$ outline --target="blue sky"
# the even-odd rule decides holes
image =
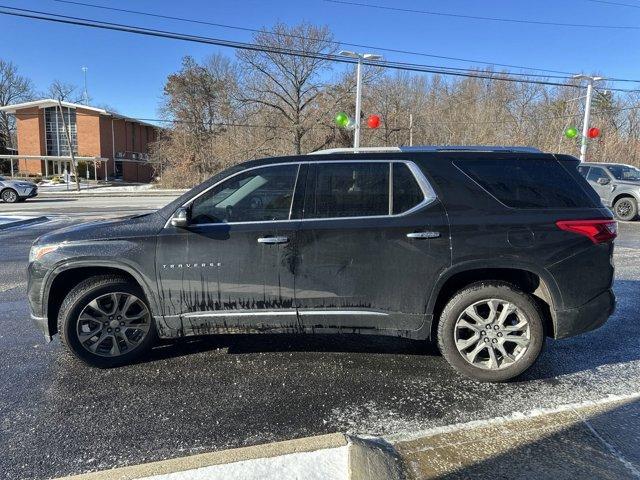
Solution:
[[[557,70],[593,73],[625,78],[640,78],[640,30],[590,29],[501,23],[420,15],[329,3],[319,0],[231,0],[227,1],[183,0],[179,2],[163,0],[84,0],[91,3],[254,28],[268,27],[277,22],[292,24],[304,21],[328,25],[338,40],[435,54]],[[86,28],[4,16],[0,16],[1,33],[0,58],[16,63],[21,73],[31,78],[39,90],[44,91],[53,79],[82,85],[82,65],[88,66],[89,92],[95,104],[109,104],[125,115],[148,118],[157,117],[163,84],[168,74],[177,70],[184,55],[191,55],[198,60],[218,51],[234,56],[233,49]],[[522,1],[510,0],[451,0],[447,2],[422,0],[359,0],[366,3],[461,14],[559,22],[613,25],[640,25],[640,8],[609,5],[583,0],[560,2],[556,0]],[[59,3],[52,0],[3,0],[4,5],[241,41],[251,41],[251,33],[176,21],[164,20]],[[413,56],[385,53],[385,57],[390,60],[461,67],[469,64]],[[640,0],[617,0],[621,3],[640,6]],[[640,84],[620,84],[619,87],[629,88]]]

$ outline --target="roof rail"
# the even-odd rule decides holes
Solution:
[[[312,155],[346,153],[406,152],[436,152],[459,151],[484,152],[541,153],[543,152],[535,147],[517,146],[494,146],[472,145],[468,146],[456,145],[449,146],[444,144],[443,146],[413,146],[391,147],[371,147],[349,148],[334,148],[321,150],[308,153]]]
[[[323,154],[346,153],[362,153],[385,152],[399,152],[403,150],[399,147],[361,147],[357,148],[336,148],[320,150],[308,153],[310,155]]]
[[[533,147],[519,146],[496,146],[474,145],[444,145],[442,146],[410,146],[400,147],[400,151],[427,152],[465,151],[484,152],[512,152],[535,153],[543,153],[538,149]]]

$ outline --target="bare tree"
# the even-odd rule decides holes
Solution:
[[[82,94],[77,92],[78,86],[55,79],[51,84],[46,94],[47,97],[57,100],[69,102],[78,103],[83,100]]]
[[[255,43],[272,51],[239,51],[238,57],[244,68],[243,97],[246,101],[272,113],[279,125],[288,127],[288,133],[290,140],[290,153],[300,154],[303,150],[303,140],[316,122],[329,112],[323,112],[319,101],[324,89],[321,74],[330,68],[331,63],[321,55],[335,53],[337,47],[328,28],[304,23],[291,27],[281,24],[274,26],[271,31],[258,33],[254,38]],[[308,57],[287,55],[286,50],[294,50],[308,53]]]
[[[27,101],[32,100],[34,96],[34,90],[31,80],[18,74],[17,68],[12,62],[8,62],[0,59],[0,106],[4,106]],[[13,145],[14,122],[12,117],[4,112],[0,112],[0,151]]]

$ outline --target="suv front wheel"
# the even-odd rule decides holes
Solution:
[[[613,208],[616,218],[623,221],[629,221],[634,220],[638,213],[638,205],[635,199],[631,197],[622,197],[615,202]]]
[[[157,337],[154,321],[142,290],[124,278],[112,275],[92,277],[81,282],[68,293],[60,309],[58,319],[58,329],[63,344],[76,356],[88,364],[99,367],[113,367],[130,363],[150,349]]]
[[[452,297],[443,310],[438,327],[438,344],[441,352],[447,361],[457,370],[467,376],[479,381],[500,382],[509,380],[521,374],[535,362],[541,352],[544,342],[544,330],[541,310],[532,296],[519,290],[508,282],[477,282],[461,290]]]

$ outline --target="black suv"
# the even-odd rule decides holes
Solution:
[[[504,381],[524,372],[539,357],[546,335],[561,339],[602,326],[614,309],[612,252],[617,223],[578,171],[575,157],[542,153],[530,148],[464,147],[415,147],[326,151],[320,154],[249,161],[224,171],[154,213],[117,220],[89,223],[52,232],[36,240],[29,255],[29,296],[33,319],[49,340],[56,332],[73,353],[93,366],[113,366],[133,361],[158,339],[217,333],[303,332],[381,334],[436,341],[446,360],[462,373],[483,381]]]

